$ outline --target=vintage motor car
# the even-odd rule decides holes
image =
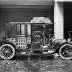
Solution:
[[[55,39],[54,34],[54,24],[51,22],[50,22],[49,18],[48,21],[46,17],[45,22],[43,17],[42,16],[39,22],[39,18],[35,17],[37,18],[33,18],[35,19],[30,21],[32,22],[13,22],[5,23],[4,26],[4,36],[3,36],[1,41],[0,44],[0,57],[3,59],[11,59],[16,55],[44,55],[42,54],[46,55],[50,55],[53,54],[57,52],[60,56],[61,58],[66,59],[70,59],[72,58],[71,55],[72,53],[68,51],[72,50],[70,49],[72,48],[71,41],[70,42],[68,41],[67,43],[66,39]],[[44,20],[41,20],[42,19]]]

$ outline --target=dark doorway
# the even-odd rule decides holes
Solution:
[[[64,36],[67,40],[68,36],[69,38],[68,31],[72,31],[72,2],[64,2]]]

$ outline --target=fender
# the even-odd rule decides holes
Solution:
[[[13,43],[5,41],[4,42],[0,42],[0,46],[4,44],[9,44],[12,45],[15,49],[16,47]]]
[[[63,42],[65,43],[57,43],[59,44],[54,46],[57,47],[55,51],[55,53],[59,53],[59,50],[61,46],[65,44],[70,44],[67,42]]]

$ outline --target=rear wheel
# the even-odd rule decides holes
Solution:
[[[15,54],[15,50],[13,46],[9,44],[5,44],[1,46],[0,49],[0,57],[3,59],[12,59],[13,58]]]
[[[66,59],[72,59],[72,45],[68,44],[65,44],[61,46],[59,52],[59,53],[61,57],[61,58]]]

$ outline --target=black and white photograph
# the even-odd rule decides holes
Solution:
[[[71,1],[51,0],[0,0],[0,72],[72,72],[72,3]]]

